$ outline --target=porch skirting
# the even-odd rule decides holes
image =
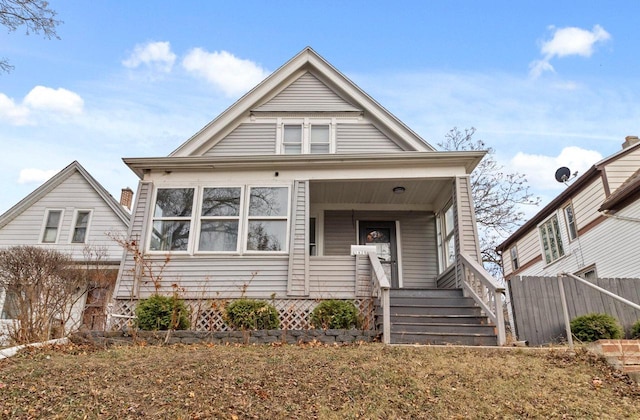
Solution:
[[[191,330],[198,331],[224,332],[234,330],[225,323],[223,315],[224,307],[235,299],[208,299],[204,300],[184,300],[191,309]],[[322,300],[297,298],[289,298],[287,299],[263,299],[274,305],[279,314],[280,330],[311,330],[310,317],[313,310]],[[111,309],[111,315],[117,316],[109,316],[109,329],[113,331],[125,330],[129,328],[131,321],[135,315],[136,300],[115,300]],[[375,330],[374,313],[374,298],[360,298],[358,299],[347,299],[354,303],[359,310],[362,321],[361,330]]]

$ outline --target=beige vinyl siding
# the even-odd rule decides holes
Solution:
[[[310,297],[327,299],[334,298],[346,299],[355,297],[356,259],[354,256],[348,256],[314,257],[310,257]]]
[[[578,231],[600,216],[600,214],[597,210],[605,199],[605,194],[603,184],[601,178],[597,178],[587,186],[576,194],[572,201]],[[562,216],[564,219],[564,210]],[[564,221],[566,225],[566,219]]]
[[[475,214],[472,208],[472,197],[469,177],[458,177],[456,182],[457,192],[457,206],[456,206],[458,226],[457,236],[461,239],[459,250],[466,253],[477,261],[480,261],[479,246],[479,242],[477,236],[477,232]]]
[[[276,133],[276,125],[265,123],[243,123],[204,154],[203,156],[234,156],[257,155],[275,155]]]
[[[308,255],[306,234],[307,230],[306,226],[308,222],[308,207],[305,200],[308,189],[308,181],[295,181],[294,188],[293,205],[290,247],[289,276],[288,279],[288,291],[289,295],[295,295],[299,296],[306,295],[308,287],[306,280],[308,263]]]
[[[65,253],[70,253],[75,260],[84,260],[83,250],[86,244],[70,244],[75,214],[76,210],[91,210],[90,220],[86,234],[86,243],[94,247],[104,247],[107,253],[106,259],[110,261],[119,261],[122,253],[121,247],[107,235],[111,234],[117,236],[126,233],[127,226],[113,211],[102,198],[80,173],[76,171],[43,197],[17,216],[0,230],[0,247],[6,247],[20,245],[31,245],[52,248]],[[48,209],[62,210],[62,218],[59,229],[58,239],[56,243],[40,244],[45,215]]]
[[[437,275],[437,257],[434,218],[433,213],[427,212],[410,212],[406,211],[396,212],[372,211],[326,211],[324,217],[324,252],[326,256],[350,255],[350,246],[357,243],[355,220],[362,220],[399,221],[400,227],[400,247],[399,254],[401,258],[403,287],[435,287],[435,279]]]
[[[285,111],[308,112],[319,111],[323,112],[330,111],[336,112],[347,111],[359,111],[360,109],[347,102],[326,85],[310,73],[307,72],[274,97],[264,104],[255,109],[255,111],[266,111],[270,112]]]
[[[457,273],[455,264],[448,269],[438,278],[437,283],[437,287],[445,289],[452,288],[457,288],[458,286],[456,279],[456,275]]]
[[[359,153],[383,153],[404,151],[401,147],[385,135],[372,124],[368,123],[358,124],[346,124],[337,124],[336,137],[336,153],[340,154]]]
[[[517,242],[517,246],[519,259],[519,264],[521,267],[538,257],[542,254],[542,251],[537,227],[530,231],[525,235]],[[506,254],[508,250],[505,250],[505,254]]]
[[[635,150],[608,163],[604,168],[609,186],[610,193],[612,193],[619,187],[634,173],[640,168],[640,149],[636,148]]]

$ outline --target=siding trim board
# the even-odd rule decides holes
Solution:
[[[596,218],[596,219],[590,222],[589,223],[578,230],[578,238],[597,226],[601,223],[605,221],[607,217],[600,215]]]
[[[538,256],[524,264],[521,265],[518,270],[516,270],[510,273],[509,274],[508,280],[510,280],[511,276],[515,276],[533,266],[537,263],[543,261],[542,253],[538,255]]]

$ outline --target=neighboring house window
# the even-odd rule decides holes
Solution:
[[[203,192],[201,218],[200,231],[198,250],[200,251],[237,252],[238,248],[238,236],[240,223],[241,191],[240,187],[233,188],[204,188]]]
[[[62,210],[49,210],[47,214],[42,238],[42,243],[55,243],[57,240],[61,221],[62,221]]]
[[[248,222],[246,250],[251,251],[281,251],[285,250],[288,221],[288,187],[250,187],[248,217]]]
[[[0,319],[16,319],[18,316],[18,297],[14,291],[5,292],[5,294],[2,309],[0,312]],[[2,292],[0,289],[0,293]]]
[[[598,278],[596,269],[595,265],[593,265],[580,271],[574,274],[577,276],[582,278],[586,280],[594,281]]]
[[[566,220],[569,239],[572,240],[576,239],[578,235],[577,230],[574,212],[573,208],[571,204],[570,204],[563,208]]]
[[[326,154],[333,153],[334,143],[332,125],[329,119],[324,119],[316,122],[313,118],[296,119],[287,121],[282,124],[278,140],[279,148],[279,153],[286,154]]]
[[[91,212],[89,211],[77,211],[76,214],[71,243],[85,243],[89,220]]]
[[[514,271],[518,269],[519,269],[519,264],[517,248],[516,246],[512,246],[510,250],[511,261],[512,265],[512,270]]]
[[[317,254],[316,231],[316,218],[312,216],[309,220],[309,255],[314,256],[318,255]]]
[[[544,223],[539,226],[539,230],[541,238],[543,251],[546,263],[548,264],[558,259],[564,255],[563,246],[557,216],[554,215]]]
[[[192,212],[194,196],[194,188],[158,188],[157,193],[156,200],[154,208],[150,246],[150,250],[157,251],[186,251],[188,247]]]
[[[444,212],[439,215],[437,223],[437,234],[440,272],[445,270],[454,263],[456,258],[455,251],[454,224],[454,217],[453,206],[449,206]]]

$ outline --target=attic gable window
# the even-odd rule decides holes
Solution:
[[[335,144],[334,125],[330,119],[321,119],[306,118],[302,119],[279,119],[277,132],[278,154],[326,154],[335,153]]]
[[[90,211],[81,210],[76,212],[74,227],[73,229],[71,243],[85,243],[88,226],[91,213]]]
[[[56,243],[58,239],[59,230],[62,219],[62,210],[48,210],[48,211],[45,217],[45,223],[41,241],[43,243]]]

